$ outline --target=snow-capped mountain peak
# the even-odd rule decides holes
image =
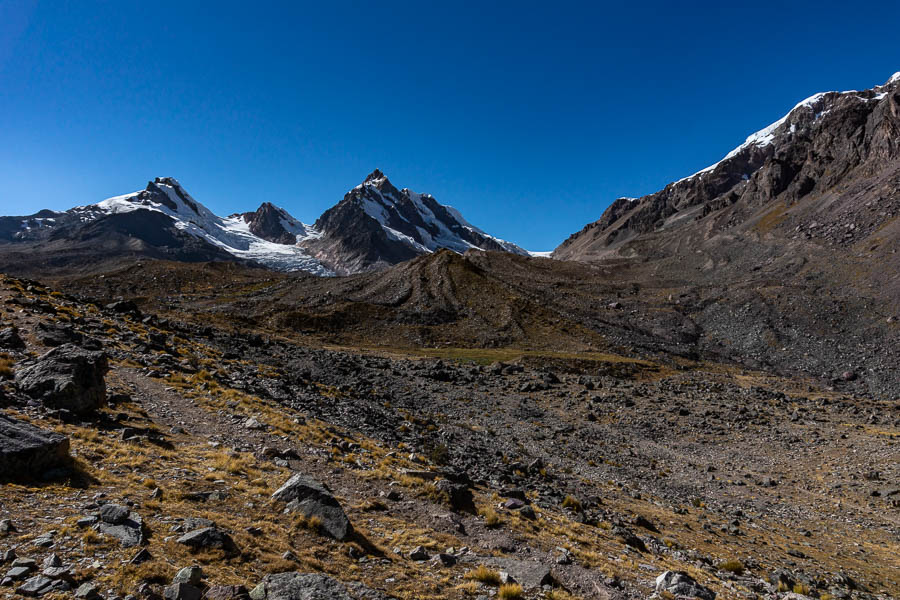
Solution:
[[[512,243],[496,238],[473,226],[454,208],[438,203],[433,196],[395,187],[383,172],[376,169],[359,184],[348,192],[340,203],[322,215],[314,227],[334,242],[314,245],[323,248],[318,256],[327,262],[350,259],[358,270],[377,268],[386,255],[394,258],[394,262],[441,249],[448,249],[461,253],[471,250],[496,250],[528,255],[526,251]]]
[[[95,220],[105,215],[126,213],[141,210],[161,213],[172,219],[176,228],[205,241],[237,257],[257,262],[275,269],[289,271],[302,270],[324,275],[334,274],[312,257],[298,243],[304,239],[315,236],[314,230],[293,218],[285,211],[269,203],[264,203],[257,212],[223,218],[216,215],[208,208],[194,199],[175,178],[158,177],[143,190],[107,199],[96,204],[75,208],[83,221]],[[283,235],[259,235],[273,229],[273,218]],[[260,215],[260,219],[245,218],[247,215]]]
[[[678,180],[675,184],[703,176],[713,171],[723,163],[748,152],[763,151],[780,139],[785,138],[787,134],[793,134],[801,128],[810,126],[828,113],[833,105],[840,99],[855,101],[863,103],[881,101],[887,94],[886,89],[900,83],[900,71],[891,76],[887,82],[870,90],[859,91],[855,90],[819,92],[799,102],[786,114],[780,119],[747,137],[743,143],[732,150],[721,160],[691,175]]]

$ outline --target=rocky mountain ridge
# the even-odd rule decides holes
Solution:
[[[859,204],[860,190],[893,204],[897,191],[888,184],[900,171],[897,161],[900,156],[900,73],[896,73],[883,85],[862,91],[818,93],[800,102],[786,116],[754,134],[720,161],[653,194],[639,198],[618,198],[598,219],[564,241],[553,253],[554,258],[566,260],[591,260],[606,257],[626,257],[646,252],[646,248],[639,250],[641,236],[686,230],[702,220],[707,227],[701,238],[708,239],[727,231],[734,233],[751,228],[781,203],[795,219],[774,219],[787,230],[821,221],[814,213],[833,212],[840,205]],[[883,212],[876,228],[893,218],[889,212]]]
[[[277,271],[304,271],[319,275],[347,274],[380,269],[445,247],[460,253],[472,249],[500,250],[525,255],[529,254],[514,244],[493,237],[469,224],[456,209],[438,203],[432,196],[396,189],[378,169],[361,184],[350,191],[340,203],[322,215],[313,226],[305,224],[270,202],[264,202],[255,212],[237,213],[223,219],[192,198],[178,181],[170,177],[158,177],[143,190],[61,212],[44,210],[29,216],[0,217],[0,255],[6,255],[8,264],[39,262],[38,268],[75,263],[67,259],[77,257],[78,267],[127,256],[188,261],[230,260],[260,265]]]

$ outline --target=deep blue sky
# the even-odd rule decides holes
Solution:
[[[157,174],[177,177],[194,197],[222,215],[272,201],[309,223],[377,166],[398,186],[431,193],[441,202],[454,205],[474,224],[533,250],[549,250],[600,214],[618,196],[640,196],[715,162],[751,133],[778,119],[800,100],[821,90],[872,88],[900,70],[900,3],[795,2],[791,3],[569,2],[289,2],[32,2],[0,0],[0,214],[28,214],[45,207],[61,209],[140,189]]]

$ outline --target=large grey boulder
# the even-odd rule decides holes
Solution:
[[[60,580],[55,580],[39,575],[26,580],[20,587],[15,590],[17,594],[28,597],[40,597],[53,592],[62,592],[71,589],[67,582]]]
[[[0,330],[0,349],[7,350],[12,350],[16,351],[25,349],[26,345],[15,328],[7,327]]]
[[[51,469],[64,465],[69,462],[69,439],[63,435],[40,429],[34,426],[0,414],[0,479],[12,479],[33,477]]]
[[[165,600],[201,600],[203,594],[201,589],[193,585],[186,583],[175,583],[166,587],[164,591],[164,596]]]
[[[551,585],[555,582],[550,566],[539,561],[523,560],[499,557],[486,559],[487,564],[495,567],[506,573],[515,582],[521,584],[526,591],[540,588],[545,585]]]
[[[716,595],[713,591],[698,583],[687,573],[679,571],[666,571],[657,577],[656,582],[656,591],[659,595],[663,592],[667,592],[677,597],[698,598],[701,600],[715,600]]]
[[[118,538],[122,547],[133,547],[143,544],[145,539],[144,532],[144,526],[142,518],[138,513],[120,505],[108,504],[101,507],[99,515],[100,519],[95,528],[100,532]]]
[[[353,531],[352,526],[342,507],[327,488],[322,484],[301,474],[295,474],[273,494],[272,498],[288,503],[288,510],[301,512],[306,518],[315,517],[321,521],[321,531],[340,541],[347,539]]]
[[[187,533],[176,540],[177,543],[190,547],[194,550],[211,549],[221,550],[227,553],[237,553],[237,547],[230,535],[224,531],[214,526],[198,529]]]
[[[345,584],[324,574],[288,572],[266,576],[260,584],[250,592],[251,600],[395,600],[388,596],[358,583]]]
[[[65,409],[77,414],[87,414],[94,411],[106,402],[106,387],[104,377],[109,369],[107,357],[104,353],[88,351],[71,344],[64,344],[40,356],[35,363],[19,369],[16,374],[15,380],[17,388],[28,396],[39,400],[45,405],[52,408]]]

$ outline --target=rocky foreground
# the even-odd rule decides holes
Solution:
[[[0,375],[2,386],[0,425],[0,592],[11,597],[36,597],[296,600],[327,598],[644,598],[891,598],[900,596],[900,405],[894,400],[856,395],[853,371],[824,387],[815,382],[682,359],[664,362],[590,352],[434,349],[418,355],[380,350],[310,348],[290,337],[262,336],[237,324],[200,324],[144,313],[134,302],[96,302],[54,291],[36,282],[5,278],[0,285]]]

